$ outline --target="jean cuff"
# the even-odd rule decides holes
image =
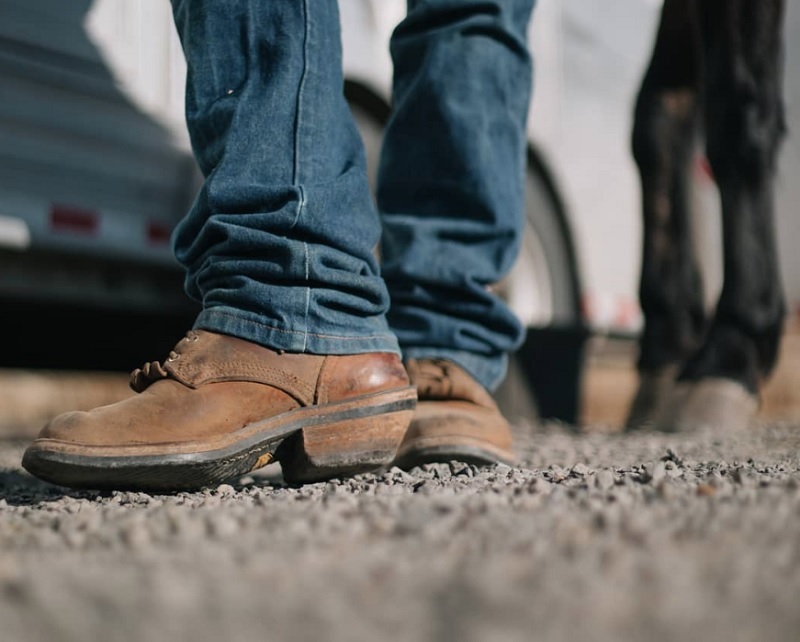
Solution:
[[[247,314],[241,311],[225,307],[214,307],[200,312],[194,324],[194,329],[202,329],[229,335],[275,350],[323,355],[336,355],[359,354],[374,352],[388,352],[400,355],[399,344],[382,317],[358,320],[367,326],[364,333],[348,335],[333,333],[298,331],[278,328],[253,318],[248,318]]]

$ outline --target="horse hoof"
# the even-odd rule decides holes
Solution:
[[[663,414],[671,399],[678,371],[677,366],[668,366],[657,370],[640,373],[638,390],[633,400],[624,426],[626,431],[645,429],[653,426],[659,416]]]
[[[727,433],[747,430],[758,411],[760,399],[740,384],[732,380],[723,378],[709,378],[693,382],[681,382],[674,385],[669,402],[665,404],[660,415],[655,420],[656,429],[668,432],[691,432],[701,430],[719,430]]]

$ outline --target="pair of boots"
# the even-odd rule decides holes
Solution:
[[[87,412],[70,412],[53,419],[24,453],[23,466],[35,476],[56,484],[78,488],[171,491],[207,487],[246,473],[279,460],[286,482],[304,483],[396,465],[406,468],[426,462],[456,459],[478,463],[513,462],[510,427],[486,390],[459,366],[443,360],[411,360],[404,365],[396,355],[387,353],[329,356],[277,352],[237,338],[206,331],[190,331],[163,363],[151,362],[131,374],[131,386],[139,395]]]

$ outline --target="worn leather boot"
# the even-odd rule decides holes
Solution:
[[[71,412],[52,419],[26,451],[22,463],[29,472],[44,480],[69,487],[174,491],[216,484],[279,460],[287,482],[314,481],[379,468],[392,462],[413,412],[417,396],[397,355],[386,353],[334,356],[281,353],[232,337],[206,331],[191,331],[179,342],[165,363],[151,362],[131,374],[131,386],[138,394],[118,403],[86,412]]]
[[[487,391],[463,369],[449,361],[437,359],[411,360],[405,364],[411,381],[417,388],[419,401],[411,423],[399,450],[394,464],[402,468],[410,468],[418,464],[455,460],[482,465],[498,463],[515,464],[516,457],[512,449],[512,434],[508,423]]]

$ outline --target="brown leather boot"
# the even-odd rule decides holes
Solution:
[[[512,449],[512,434],[508,423],[487,391],[463,369],[449,361],[437,359],[411,360],[405,364],[411,381],[418,389],[418,404],[409,428],[399,450],[394,464],[404,469],[424,463],[457,460],[480,465],[498,463],[515,464],[516,457]]]
[[[53,419],[24,453],[23,466],[36,477],[65,486],[101,489],[181,490],[216,484],[280,459],[285,479],[290,482],[313,481],[378,468],[392,462],[412,414],[417,396],[398,357],[387,352],[342,356],[279,353],[240,339],[205,331],[190,332],[181,340],[164,363],[151,362],[131,374],[131,386],[139,395],[89,412],[71,412]]]

